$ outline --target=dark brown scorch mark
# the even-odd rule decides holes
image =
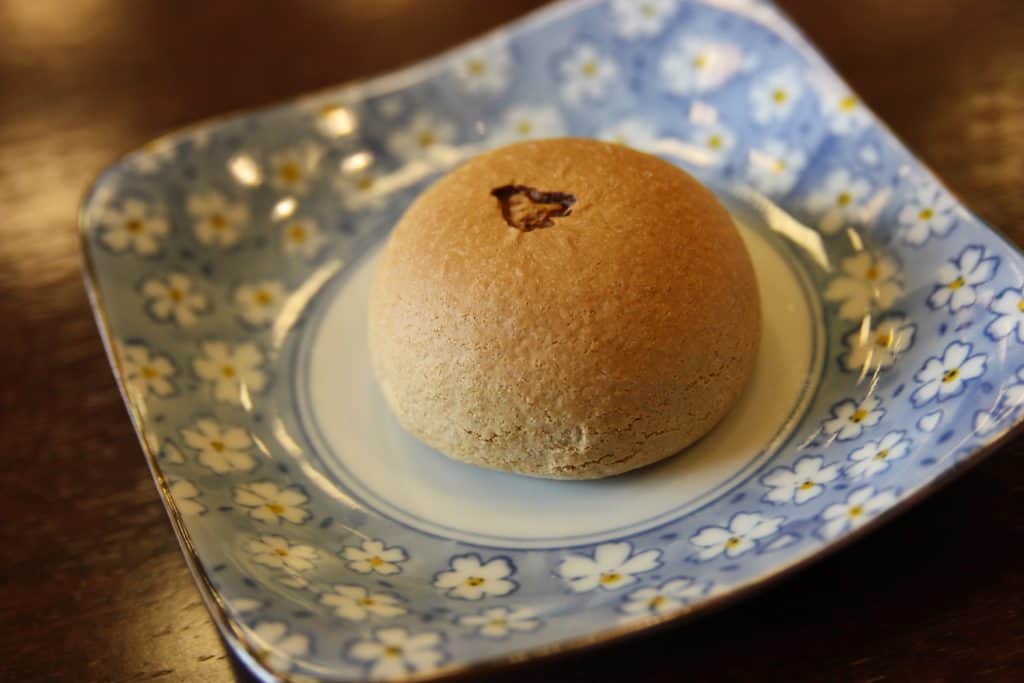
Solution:
[[[546,192],[524,185],[510,184],[492,189],[491,194],[498,199],[503,217],[509,226],[525,232],[538,228],[550,227],[554,225],[553,218],[568,216],[576,199],[574,195],[561,192]]]

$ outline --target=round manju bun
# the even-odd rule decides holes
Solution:
[[[369,304],[369,343],[375,372],[386,400],[404,429],[451,458],[484,467],[544,478],[587,479],[616,475],[674,455],[708,432],[736,402],[753,369],[761,334],[761,311],[755,275],[746,249],[728,213],[707,189],[674,165],[627,147],[582,139],[555,139],[510,145],[473,158],[430,187],[410,206],[393,231],[378,263]]]

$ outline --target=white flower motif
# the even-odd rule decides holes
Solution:
[[[721,86],[740,69],[742,62],[742,54],[737,46],[694,37],[683,37],[674,43],[661,60],[660,67],[662,81],[670,92],[682,95],[708,92]]]
[[[385,628],[375,630],[369,638],[356,641],[347,648],[346,657],[366,667],[368,676],[372,679],[386,680],[399,678],[412,674],[423,674],[435,670],[448,658],[443,649],[443,634],[436,632],[425,632],[411,635],[405,628]]]
[[[969,246],[963,250],[959,256],[942,265],[938,270],[938,282],[927,301],[929,306],[934,309],[948,308],[951,313],[955,313],[974,304],[978,298],[976,287],[991,280],[1000,264],[997,256],[985,256],[985,249],[980,246]]]
[[[613,19],[619,34],[628,39],[643,37],[652,37],[661,32],[667,22],[676,11],[678,7],[678,0],[611,0],[610,7],[613,13]]]
[[[175,386],[172,379],[177,373],[176,367],[168,356],[157,353],[152,354],[145,346],[137,344],[121,344],[119,350],[119,355],[124,373],[126,387],[139,398],[149,393],[162,397],[169,396],[175,392]]]
[[[863,129],[870,121],[869,113],[856,95],[849,91],[830,85],[820,88],[820,99],[823,112],[829,122],[831,131],[838,135],[847,135]]]
[[[988,336],[996,341],[1006,338],[1014,333],[1018,342],[1024,344],[1024,288],[1006,288],[995,297],[989,305],[989,310],[998,316],[987,325],[985,331]]]
[[[307,218],[296,218],[285,223],[282,227],[282,240],[285,252],[289,254],[298,254],[307,260],[315,257],[326,242],[326,239],[315,222]]]
[[[541,627],[543,622],[535,616],[535,612],[529,608],[511,609],[504,607],[493,607],[476,614],[463,616],[458,619],[458,623],[463,626],[472,627],[477,635],[487,638],[500,639],[506,637],[512,632],[528,632],[536,630]]]
[[[334,614],[349,621],[362,621],[371,616],[388,618],[405,614],[407,611],[395,595],[388,593],[371,593],[364,587],[353,585],[338,584],[333,586],[330,592],[323,593],[319,599],[320,603],[333,608]]]
[[[700,164],[712,167],[719,166],[725,159],[735,146],[735,135],[727,128],[718,124],[696,126],[688,135],[687,140],[700,150],[701,155]]]
[[[531,139],[558,137],[565,134],[565,125],[561,115],[557,109],[549,107],[534,107],[518,106],[510,109],[504,114],[501,124],[495,129],[492,139],[493,144],[506,144]]]
[[[642,588],[629,593],[620,607],[621,611],[633,617],[643,617],[660,615],[672,612],[697,599],[707,593],[709,586],[704,583],[700,583],[689,577],[680,577],[666,582],[656,588],[652,587]]]
[[[153,449],[153,453],[158,453],[160,457],[170,464],[184,464],[184,458],[179,448],[172,441],[168,441],[161,450],[160,448]]]
[[[437,161],[443,161],[456,137],[456,126],[450,121],[442,119],[432,113],[424,111],[415,114],[408,125],[391,135],[388,141],[388,145],[392,152],[405,159],[425,159]]]
[[[196,486],[190,481],[186,479],[178,479],[173,481],[169,485],[169,493],[179,513],[184,516],[197,516],[205,513],[207,509],[205,505],[195,499],[200,497],[200,493]]]
[[[381,540],[364,540],[360,547],[346,545],[341,554],[346,561],[348,568],[361,574],[376,573],[384,575],[398,574],[401,570],[398,565],[408,559],[407,553],[401,547],[387,547]]]
[[[740,512],[732,516],[728,526],[708,526],[703,528],[689,540],[700,549],[694,559],[700,561],[708,561],[723,554],[729,558],[737,557],[753,549],[759,541],[776,534],[784,521],[784,517],[768,517],[755,513]]]
[[[254,562],[274,568],[283,569],[296,572],[305,572],[314,568],[319,557],[319,552],[312,546],[299,543],[291,543],[287,538],[277,535],[264,535],[256,539],[251,540],[246,544],[245,549],[251,555]]]
[[[155,173],[166,164],[174,160],[176,152],[177,145],[170,142],[165,138],[158,138],[145,144],[129,158],[129,163],[134,170],[143,174]]]
[[[197,321],[197,315],[208,310],[208,302],[205,295],[193,289],[191,279],[184,274],[172,273],[163,279],[155,278],[146,281],[142,286],[141,291],[146,300],[146,308],[152,316],[161,321],[172,320],[184,327],[193,326]]]
[[[913,198],[901,210],[898,217],[904,240],[911,245],[919,246],[925,243],[933,235],[941,237],[948,235],[955,226],[956,216],[955,217],[956,204],[950,196],[935,184],[923,183],[916,187]]]
[[[634,554],[632,545],[625,541],[600,544],[596,546],[593,557],[582,555],[569,555],[556,569],[556,573],[567,582],[571,590],[578,593],[586,592],[599,588],[606,590],[615,590],[637,582],[635,575],[654,570],[661,566],[661,550],[653,549]]]
[[[885,414],[885,410],[880,407],[881,400],[875,396],[869,395],[859,402],[852,399],[847,399],[834,404],[830,411],[830,417],[823,422],[822,429],[824,434],[838,441],[845,441],[854,439],[860,436],[866,428],[876,425]]]
[[[791,503],[802,504],[822,494],[825,489],[824,485],[833,481],[838,477],[839,465],[824,465],[824,458],[820,456],[803,456],[791,467],[782,466],[775,468],[760,478],[760,483],[770,489],[764,496],[765,501],[778,504]],[[724,548],[728,554],[730,548]]]
[[[516,571],[510,560],[504,557],[495,557],[485,563],[476,553],[453,556],[450,560],[450,568],[435,575],[433,582],[434,587],[445,591],[445,595],[450,598],[469,600],[478,600],[488,596],[497,597],[507,595],[515,590],[519,584],[510,578]]]
[[[599,139],[643,151],[651,151],[657,143],[658,139],[657,133],[653,125],[646,121],[639,119],[627,119],[600,131],[598,135]]]
[[[288,625],[282,622],[274,622],[267,621],[256,623],[251,632],[252,641],[255,641],[257,658],[278,669],[287,669],[290,659],[308,654],[310,647],[309,637],[303,634],[290,632]]]
[[[919,418],[916,424],[917,428],[921,431],[927,433],[933,432],[940,423],[943,416],[943,410],[936,410]]]
[[[1024,404],[1024,365],[1018,369],[1014,378],[1014,382],[1004,387],[997,398],[994,409],[978,411],[975,415],[973,427],[976,433],[981,436],[986,436],[995,431],[1003,420],[1019,411]]]
[[[380,178],[377,172],[368,168],[347,172],[343,172],[337,176],[334,186],[349,209],[364,209],[383,204],[385,195],[380,190]]]
[[[109,208],[100,215],[99,222],[103,227],[100,238],[104,245],[116,252],[130,250],[142,255],[151,255],[159,251],[163,238],[169,233],[169,225],[165,218],[151,209],[145,202],[135,199],[129,199],[124,201],[120,209]]]
[[[819,227],[824,234],[833,235],[850,223],[855,223],[862,218],[863,204],[871,188],[868,182],[861,178],[854,178],[846,169],[837,169],[830,174],[819,189],[809,195],[806,204],[808,211],[820,217]]]
[[[296,486],[282,488],[273,482],[265,481],[238,485],[234,491],[234,502],[238,505],[247,508],[247,512],[253,519],[277,525],[283,520],[293,524],[302,524],[312,515],[305,507],[308,502],[307,496]]]
[[[272,185],[281,192],[297,195],[303,195],[308,192],[311,180],[314,176],[323,154],[323,150],[315,145],[305,145],[281,151],[269,156],[269,164],[271,171],[270,180]]]
[[[247,323],[254,326],[262,326],[271,323],[275,318],[285,302],[286,292],[283,285],[280,281],[270,280],[239,285],[235,293],[234,302],[242,319]]]
[[[893,260],[887,256],[866,251],[862,251],[842,260],[841,266],[843,273],[832,280],[825,291],[825,298],[830,301],[842,301],[838,312],[841,319],[859,320],[876,308],[883,310],[889,307],[904,294],[899,279],[899,272]]]
[[[865,318],[865,323],[856,328],[845,336],[844,342],[849,350],[843,357],[843,366],[850,371],[865,371],[886,369],[892,366],[901,353],[909,349],[913,344],[917,326],[902,315],[888,315],[873,325]]]
[[[891,460],[902,458],[909,452],[910,442],[904,431],[892,431],[878,441],[869,441],[849,454],[851,462],[846,468],[847,475],[851,477],[869,477],[889,469]]]
[[[255,462],[248,450],[252,447],[252,441],[247,431],[239,427],[223,426],[208,418],[203,418],[190,428],[181,430],[182,438],[187,445],[199,452],[198,460],[200,464],[211,469],[219,475],[234,471],[249,471],[255,467]]]
[[[957,341],[949,344],[941,356],[930,357],[915,375],[915,380],[921,384],[911,396],[911,402],[916,407],[920,407],[935,399],[940,402],[959,395],[965,390],[966,383],[981,376],[987,369],[987,354],[979,353],[972,355],[972,344]]]
[[[806,156],[801,150],[789,147],[779,140],[768,140],[758,149],[750,150],[748,160],[748,176],[754,187],[767,195],[780,195],[789,192],[795,185],[806,162]]]
[[[803,82],[798,73],[792,68],[784,68],[772,72],[755,82],[750,91],[750,97],[753,110],[753,119],[759,123],[765,124],[784,120],[789,117],[796,103],[803,93]]]
[[[617,77],[618,69],[613,61],[601,55],[591,44],[580,44],[572,52],[560,65],[559,70],[562,78],[561,93],[564,100],[573,105],[578,105],[588,100],[600,99],[604,96],[608,88]]]
[[[893,489],[877,492],[870,486],[864,486],[851,492],[844,503],[830,505],[822,512],[822,517],[825,522],[818,532],[825,538],[830,539],[849,529],[857,528],[876,515],[892,506],[897,501]]]
[[[266,384],[266,376],[262,369],[264,362],[264,354],[256,345],[249,343],[240,344],[234,347],[224,342],[208,341],[201,344],[201,355],[197,356],[193,362],[194,371],[202,379],[212,383],[214,396],[219,401],[239,405],[243,405],[243,393],[247,394],[261,391]]]
[[[507,86],[512,63],[508,47],[503,41],[493,41],[487,44],[475,47],[458,56],[453,63],[455,74],[462,85],[469,93],[501,93]]]
[[[230,247],[238,242],[249,218],[248,207],[242,203],[231,203],[220,193],[212,191],[190,195],[186,203],[187,209],[192,218],[193,230],[199,242],[206,246]]]

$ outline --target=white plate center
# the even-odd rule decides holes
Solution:
[[[739,403],[707,437],[675,457],[627,475],[599,481],[550,481],[485,470],[450,460],[416,440],[397,425],[376,385],[370,365],[367,343],[367,297],[379,249],[352,266],[342,281],[331,284],[320,297],[301,346],[296,381],[304,429],[320,460],[347,494],[380,513],[413,528],[442,537],[496,547],[541,548],[591,543],[643,530],[674,520],[712,501],[754,471],[787,439],[807,404],[820,375],[823,341],[818,306],[812,302],[806,278],[783,252],[757,231],[740,224],[741,232],[752,257],[761,290],[764,319],[764,335],[755,372]]]

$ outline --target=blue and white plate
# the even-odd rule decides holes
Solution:
[[[1019,421],[1024,398],[1024,263],[1016,249],[970,214],[875,118],[774,6],[757,0],[615,0],[555,5],[459,50],[393,75],[200,127],[157,141],[104,172],[80,213],[88,284],[116,374],[187,557],[216,622],[232,647],[264,679],[356,680],[444,675],[581,648],[711,608],[831,551],[926,494],[984,454]],[[691,170],[731,207],[756,263],[767,325],[756,374],[738,407],[709,437],[676,458],[633,474],[597,482],[535,481],[446,460],[401,432],[387,410],[368,369],[365,327],[366,292],[377,249],[406,205],[444,170],[487,147],[525,138],[557,135],[596,136],[649,151]]]

